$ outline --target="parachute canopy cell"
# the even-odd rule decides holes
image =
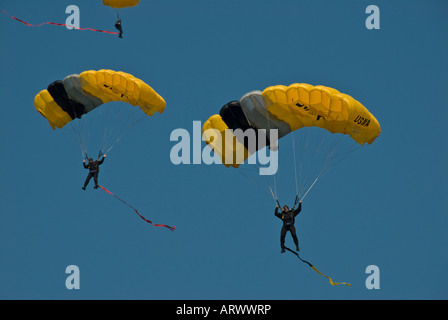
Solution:
[[[164,99],[153,89],[147,84],[141,80],[127,73],[110,70],[101,70],[97,71],[91,70],[77,74],[69,75],[62,80],[58,80],[51,83],[46,90],[43,90],[36,95],[34,102],[36,110],[47,119],[52,128],[61,128],[76,118],[80,118],[85,114],[93,110],[102,104],[113,101],[121,101],[140,108],[146,115],[151,116],[156,112],[162,113],[166,106]]]
[[[119,9],[122,8],[135,6],[139,4],[140,0],[103,0],[103,3],[104,5]]]
[[[253,91],[246,94],[238,101],[233,101],[222,107],[219,115],[214,115],[205,122],[203,128],[204,140],[221,159],[225,166],[237,167],[245,161],[236,161],[237,154],[244,154],[244,160],[263,147],[271,144],[268,138],[271,129],[278,129],[278,139],[293,131],[306,127],[318,127],[333,133],[338,133],[348,135],[360,145],[371,144],[379,135],[381,131],[378,121],[361,103],[350,96],[330,87],[309,85],[304,83],[297,83],[289,86],[278,85],[269,87],[262,91]],[[243,132],[250,128],[258,132],[262,129],[266,132],[266,141],[256,142],[256,149],[248,150],[246,135],[237,136],[233,135],[229,142],[214,138],[213,131],[207,129],[214,129],[229,140],[229,134],[225,135],[226,129],[241,129]],[[257,134],[259,141],[261,135]]]

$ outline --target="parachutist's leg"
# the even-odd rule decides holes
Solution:
[[[94,187],[95,189],[98,188],[98,172],[95,172],[94,176],[93,174],[95,185]]]
[[[281,230],[281,235],[280,239],[281,247],[282,251],[280,252],[284,252],[285,250],[285,238],[287,230],[284,226],[283,226]]]
[[[84,187],[84,190],[87,186],[89,182],[92,177],[92,175],[93,174],[89,173],[85,181],[83,189]]]
[[[296,230],[294,226],[293,225],[290,229],[291,234],[293,238],[293,240],[296,246],[296,251],[300,251],[299,249],[299,245],[298,238],[296,234]]]

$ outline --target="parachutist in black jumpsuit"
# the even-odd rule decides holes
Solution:
[[[118,19],[115,24],[115,28],[118,29],[119,33],[120,31],[119,38],[123,38],[122,36],[123,32],[121,24],[121,19]]]
[[[93,176],[95,184],[94,188],[96,189],[99,187],[98,184],[99,165],[103,163],[106,156],[107,155],[103,155],[103,158],[99,161],[97,160],[95,161],[91,158],[88,159],[89,163],[87,165],[83,159],[83,165],[85,169],[89,169],[89,173],[82,188],[84,191],[89,182]]]
[[[278,211],[279,207],[277,206],[275,210],[275,216],[283,220],[283,225],[281,231],[281,253],[285,252],[285,238],[287,231],[290,231],[296,246],[296,251],[299,251],[299,244],[296,232],[295,225],[294,227],[295,217],[301,212],[302,204],[301,200],[297,209],[293,210],[288,208],[288,206],[284,206],[283,210],[279,213]]]

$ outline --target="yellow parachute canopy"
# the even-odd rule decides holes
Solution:
[[[135,6],[139,4],[140,0],[103,0],[103,3],[104,5],[119,9],[122,8]]]
[[[278,85],[266,88],[263,92],[254,91],[245,95],[238,101],[233,101],[225,105],[221,110],[219,115],[214,115],[205,122],[203,128],[204,140],[221,159],[225,166],[237,167],[256,151],[260,149],[257,144],[256,150],[249,151],[246,141],[240,137],[226,135],[226,129],[241,129],[243,132],[251,128],[256,131],[262,129],[269,133],[270,129],[278,129],[278,139],[294,131],[306,127],[318,127],[333,133],[339,133],[348,135],[360,145],[371,144],[379,135],[381,131],[378,121],[361,103],[350,96],[330,87],[309,85],[304,83],[298,83],[287,86]],[[213,138],[213,130],[207,129],[213,129],[220,133],[222,137],[226,136],[226,140]],[[245,155],[243,160],[237,160],[237,155]],[[265,144],[260,146],[270,145],[268,139]]]
[[[350,96],[342,93],[335,89],[323,86],[314,86],[302,83],[300,84],[293,84],[288,87],[280,85],[266,88],[262,93],[264,103],[271,116],[288,124],[293,132],[303,127],[309,127],[316,126],[327,130],[332,133],[337,133],[348,134],[358,143],[362,145],[366,143],[371,144],[379,135],[381,131],[379,123],[373,115],[359,102]]]
[[[162,113],[166,106],[164,99],[153,89],[149,85],[127,73],[110,70],[101,70],[97,71],[91,70],[83,72],[79,75],[75,74],[67,76],[63,81],[58,80],[50,84],[47,89],[40,92],[36,95],[34,102],[36,110],[47,119],[52,128],[61,128],[71,121],[93,110],[102,104],[112,101],[121,101],[140,108],[146,115],[151,116],[156,112]]]

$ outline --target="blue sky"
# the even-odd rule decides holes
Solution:
[[[0,89],[1,105],[0,132],[0,299],[444,299],[448,298],[447,192],[446,86],[448,82],[447,1],[398,1],[196,0],[142,1],[138,7],[120,10],[125,38],[88,31],[72,31],[56,26],[28,27],[1,13],[0,18],[1,56]],[[296,223],[303,257],[337,281],[351,282],[352,287],[333,286],[290,253],[280,254],[279,238],[281,223],[273,214],[275,204],[264,185],[256,186],[244,176],[218,165],[172,165],[170,133],[178,127],[192,132],[194,119],[203,122],[229,101],[238,99],[245,93],[278,84],[288,85],[297,82],[331,86],[358,99],[378,118],[383,132],[372,145],[356,151],[330,171],[308,195]],[[87,173],[82,167],[80,149],[61,132],[53,131],[33,107],[34,96],[53,81],[74,73],[105,68],[128,72],[150,84],[167,102],[166,111],[132,128],[108,156],[101,168],[100,183],[136,207],[142,214],[154,222],[177,226],[176,232],[151,226],[139,219],[132,210],[101,190],[80,190]],[[0,1],[1,9],[34,25],[47,21],[65,23],[65,8],[72,3],[80,7],[82,27],[112,30],[117,12],[98,1]],[[291,143],[287,138],[280,146],[279,200],[292,202],[295,193],[290,153]],[[77,264],[81,273],[81,290],[65,289],[65,267]],[[365,8],[374,3],[381,9],[381,30],[367,30]],[[380,267],[380,290],[368,290],[365,285],[367,265]],[[288,234],[287,245],[293,245]]]

